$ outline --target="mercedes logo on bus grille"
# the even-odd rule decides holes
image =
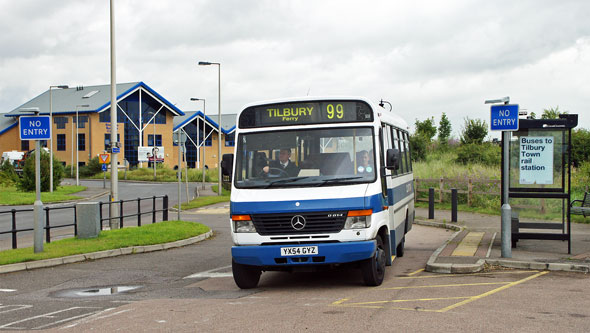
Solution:
[[[296,215],[291,219],[291,223],[292,227],[296,230],[301,230],[305,227],[306,221],[304,217],[300,215]]]

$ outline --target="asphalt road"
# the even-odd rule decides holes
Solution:
[[[178,201],[178,183],[154,183],[126,182],[120,181],[119,186],[119,200],[125,200],[165,195],[169,195],[169,207],[174,206]],[[50,210],[50,226],[56,226],[74,224],[74,208]],[[32,229],[34,225],[33,212],[17,212],[16,217],[16,229]],[[51,230],[52,240],[74,236],[74,226]],[[17,244],[19,248],[33,245],[32,231],[17,233]],[[110,182],[107,181],[105,190],[102,189],[103,181],[86,181],[82,180],[81,185],[95,189],[97,193],[110,190]],[[12,230],[12,214],[0,214],[0,232]],[[10,249],[12,245],[11,240],[11,234],[0,234],[0,250]],[[138,213],[136,201],[123,204],[124,215],[134,214]],[[151,211],[153,207],[153,200],[142,200],[140,204],[142,212]],[[8,211],[12,209],[31,209],[32,205],[25,206],[1,206],[0,211]],[[124,218],[124,225],[137,225],[137,217]],[[151,223],[153,216],[149,213],[142,215],[142,224]],[[108,194],[91,199],[93,201],[109,202]],[[202,184],[189,183],[189,195],[194,197],[195,187]],[[72,206],[74,203],[57,203],[44,205],[50,207]],[[186,186],[182,183],[181,193],[182,201],[186,201]],[[162,199],[156,199],[156,209],[162,209]],[[108,205],[103,205],[103,216],[108,217]],[[176,215],[170,212],[169,219],[175,219]],[[161,220],[162,213],[157,213],[157,221]]]
[[[251,290],[241,290],[236,287],[229,272],[231,243],[226,203],[193,214],[183,214],[183,219],[202,222],[212,227],[215,232],[214,238],[186,247],[158,252],[117,257],[42,269],[0,275],[0,330],[41,329],[52,331],[127,331],[131,332],[158,331],[379,331],[387,330],[438,331],[586,331],[590,313],[590,299],[586,297],[589,281],[584,274],[510,270],[491,270],[483,273],[464,275],[436,275],[421,271],[428,258],[451,234],[447,230],[417,226],[407,235],[406,256],[396,259],[393,266],[387,268],[386,279],[381,287],[364,287],[359,270],[343,269],[320,273],[295,273],[267,272],[263,274],[259,287]],[[138,288],[113,295],[96,296],[101,293],[117,292],[124,287]]]

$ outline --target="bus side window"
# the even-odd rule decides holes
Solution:
[[[409,142],[409,136],[407,132],[404,132],[404,136],[406,145],[407,159],[408,171],[410,172],[413,170],[412,165],[411,156],[411,152]]]
[[[399,140],[400,146],[400,153],[401,157],[400,164],[400,173],[403,174],[407,172],[406,157],[406,146],[404,140],[403,133],[402,131],[398,129],[398,134],[400,141]]]
[[[400,141],[398,134],[399,133],[397,129],[392,129],[392,133],[393,137],[394,148],[401,152]],[[401,168],[401,162],[398,168],[394,170],[396,175],[400,174]]]

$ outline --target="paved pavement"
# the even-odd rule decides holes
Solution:
[[[439,210],[435,211],[435,219],[431,220],[427,219],[428,213],[427,208],[416,208],[416,223],[427,225],[435,225],[451,229],[456,231],[445,244],[435,251],[428,262],[426,271],[445,273],[468,273],[480,271],[487,265],[495,265],[514,268],[529,269],[542,269],[568,271],[590,272],[590,224],[572,223],[572,254],[568,253],[568,241],[556,240],[536,240],[522,239],[518,241],[516,247],[512,248],[512,258],[501,258],[501,220],[500,216],[463,212],[458,212],[458,223],[451,223],[451,211]]]

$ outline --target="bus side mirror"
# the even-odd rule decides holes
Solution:
[[[395,170],[399,169],[400,161],[400,153],[398,149],[387,149],[386,156],[386,168],[390,170]]]
[[[231,178],[233,162],[233,154],[224,154],[222,157],[221,165],[222,171],[222,175],[229,176]]]

